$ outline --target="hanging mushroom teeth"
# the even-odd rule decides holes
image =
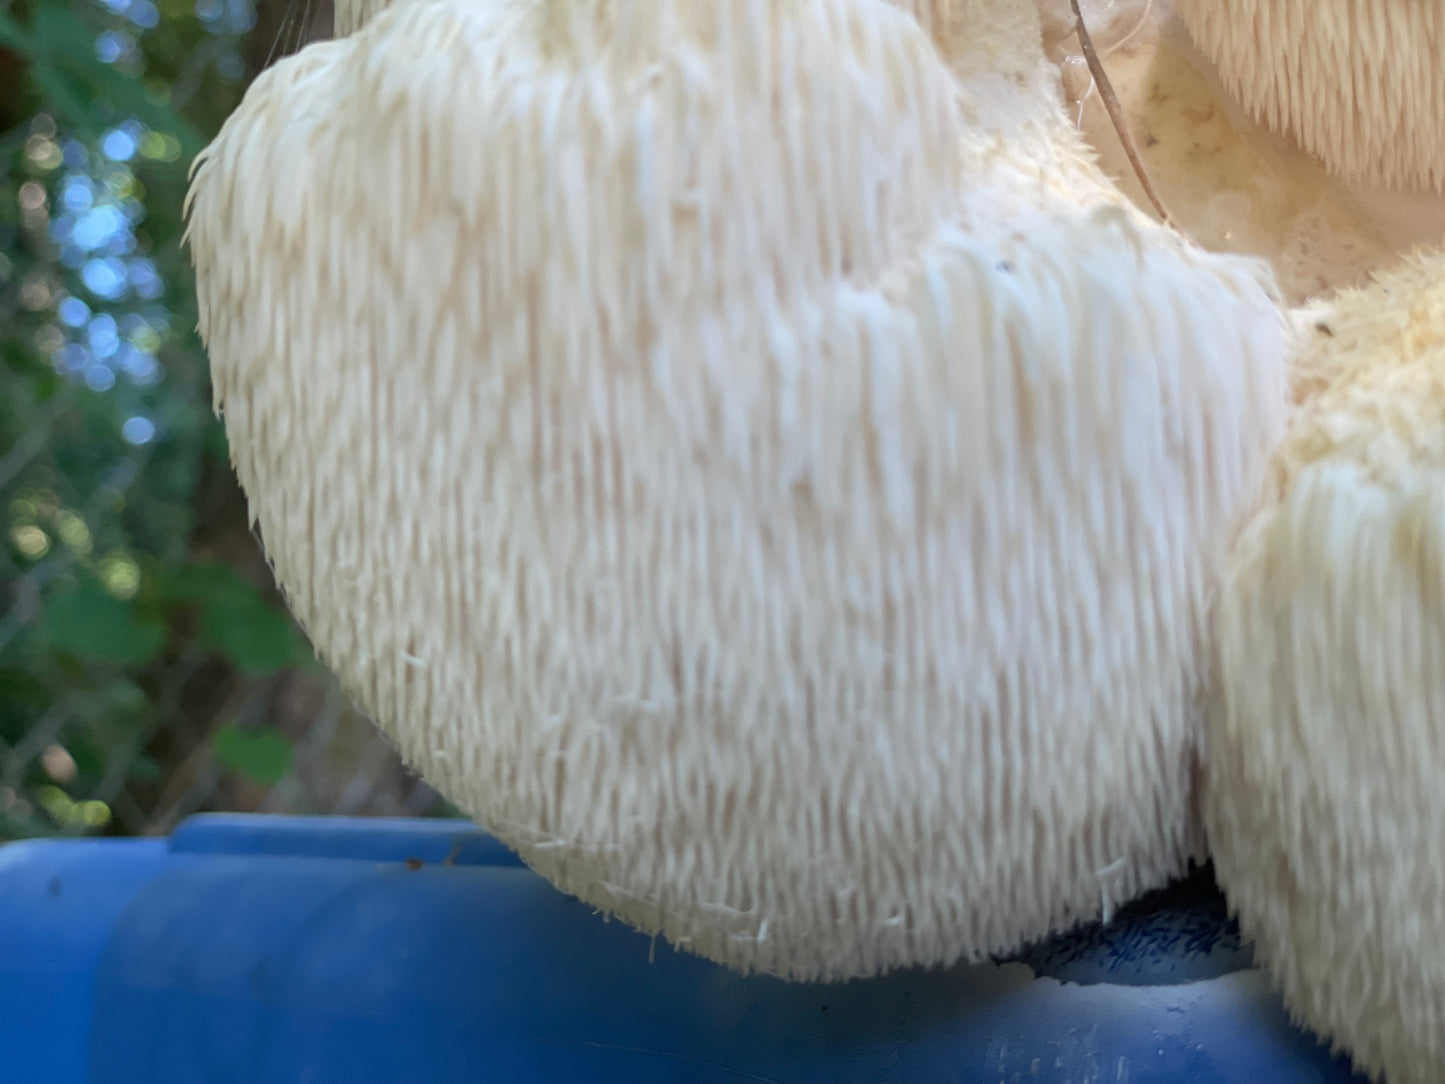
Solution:
[[[264,73],[198,165],[189,216],[202,323],[236,466],[282,586],[322,656],[422,775],[568,893],[726,965],[800,978],[836,978],[981,957],[1087,919],[1179,873],[1201,844],[1194,780],[1210,586],[1284,422],[1286,334],[1267,273],[1254,261],[1206,254],[1138,213],[1102,176],[1062,110],[1031,5],[977,0],[943,52],[909,12],[877,0],[529,0],[408,0]]]
[[[1394,1084],[1437,1084],[1445,1061],[1445,960],[1436,943],[1445,923],[1445,448],[1445,254],[1414,257],[1367,288],[1342,294],[1311,326],[1298,363],[1305,399],[1277,454],[1276,501],[1248,525],[1232,557],[1218,612],[1220,693],[1209,731],[1206,792],[1209,837],[1221,885],[1297,1017],[1351,1051],[1359,1067]]]
[[[1445,191],[1445,6],[1434,0],[1177,0],[1175,6],[1200,48],[1218,68],[1229,91],[1270,127],[1290,134],[1347,181],[1398,189]]]

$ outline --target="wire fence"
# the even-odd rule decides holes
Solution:
[[[404,769],[385,740],[345,702],[284,611],[251,531],[243,497],[230,474],[223,432],[212,416],[204,355],[194,333],[195,312],[180,216],[189,162],[266,64],[329,32],[330,4],[286,0],[0,0],[0,530],[0,838],[59,834],[164,834],[186,815],[203,810],[424,815],[451,811],[428,786]]]

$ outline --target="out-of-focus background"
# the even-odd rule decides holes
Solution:
[[[232,477],[223,431],[212,415],[206,360],[197,337],[192,275],[182,243],[182,209],[190,163],[266,65],[330,33],[330,0],[0,0],[0,586],[0,837],[165,833],[180,817],[202,810],[421,815],[451,812],[426,785],[407,772],[372,726],[349,707],[286,614],[250,528],[243,497]]]

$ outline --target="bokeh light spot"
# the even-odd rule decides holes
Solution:
[[[155,438],[156,432],[155,424],[149,419],[143,416],[138,415],[128,418],[122,425],[122,437],[131,445],[142,445],[150,443]]]

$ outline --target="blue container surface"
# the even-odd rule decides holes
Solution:
[[[557,892],[505,849],[466,822],[210,816],[190,819],[169,839],[15,843],[0,848],[0,1084],[533,1084],[558,1081],[646,1084],[905,1082],[979,1084],[1339,1084],[1355,1080],[1347,1066],[1293,1026],[1239,941],[1207,876],[1198,876],[1098,924],[999,962],[829,985],[740,976],[665,947]]]

